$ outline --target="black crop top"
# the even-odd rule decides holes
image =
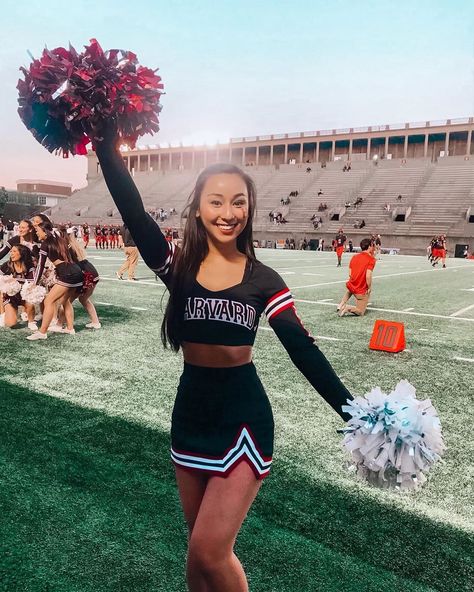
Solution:
[[[222,291],[210,291],[199,284],[194,276],[185,278],[185,304],[183,341],[209,344],[230,345],[253,345],[260,317],[264,312],[269,323],[287,351],[294,364],[341,417],[347,421],[351,416],[340,409],[353,397],[342,383],[325,357],[314,342],[313,338],[302,324],[296,312],[293,298],[283,279],[274,270],[258,261],[248,261],[242,282]],[[121,155],[110,145],[102,144],[97,147],[97,154],[107,185],[120,213],[136,244],[144,261],[162,280],[166,286],[170,285],[177,249],[174,244],[166,240],[158,225],[145,210],[139,193],[123,162]]]

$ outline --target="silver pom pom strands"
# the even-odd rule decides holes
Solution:
[[[426,480],[426,474],[443,453],[445,449],[438,415],[430,400],[418,401],[415,396],[416,390],[408,381],[402,380],[396,386],[394,390],[387,395],[377,387],[364,397],[357,397],[342,409],[353,416],[344,432],[343,446],[351,453],[354,468],[359,476],[380,487],[404,490],[417,490]]]
[[[21,284],[11,275],[0,275],[0,293],[3,293],[10,297],[15,295],[19,293],[21,289]]]
[[[31,282],[25,282],[21,290],[21,296],[24,301],[30,304],[40,304],[44,299],[47,291],[43,286],[36,285]]]

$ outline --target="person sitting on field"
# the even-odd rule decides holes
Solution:
[[[372,280],[372,275],[376,262],[374,255],[375,245],[369,238],[365,238],[360,242],[361,252],[353,256],[349,264],[350,277],[346,285],[346,291],[337,309],[340,317],[350,314],[361,316],[365,314],[371,292]],[[353,295],[356,302],[355,306],[346,304]]]

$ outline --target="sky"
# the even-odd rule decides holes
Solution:
[[[40,179],[69,182],[76,188],[86,185],[86,157],[63,158],[48,153],[33,137],[17,116],[17,83],[20,66],[29,66],[28,51],[38,58],[43,48],[72,45],[79,50],[94,36],[105,49],[117,48],[135,51],[142,65],[158,69],[165,86],[159,134],[142,138],[140,144],[214,143],[236,137],[474,116],[474,2],[470,0],[260,0],[78,0],[68,3],[57,0],[2,0],[0,7],[2,35],[0,42],[0,185],[15,189],[17,179]]]

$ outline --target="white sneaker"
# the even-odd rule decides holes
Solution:
[[[47,339],[47,335],[46,333],[42,333],[39,331],[36,332],[30,335],[25,339],[33,341],[36,340],[43,340]]]
[[[48,328],[48,332],[57,333],[63,333],[63,329],[62,325],[56,324],[51,324]]]
[[[36,331],[38,331],[38,327],[36,323],[34,322],[28,322],[28,329],[35,332]]]
[[[20,316],[22,321],[28,321],[28,316],[26,312],[21,312]]]
[[[91,323],[93,322],[86,324],[86,328],[93,329],[100,329],[101,327],[101,323]]]
[[[76,334],[74,327],[73,329],[69,329],[66,328],[62,329],[61,333],[66,334],[75,335],[75,332]]]

